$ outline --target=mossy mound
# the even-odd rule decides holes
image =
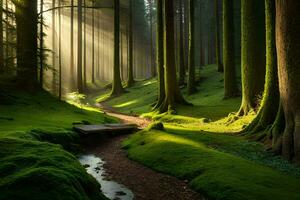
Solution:
[[[95,179],[88,175],[84,169],[73,155],[63,150],[60,145],[56,145],[45,142],[34,141],[15,138],[0,138],[0,177],[0,199],[29,199],[33,200],[54,199],[85,199],[94,200],[105,199],[100,192],[100,186]]]

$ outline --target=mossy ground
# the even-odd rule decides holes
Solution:
[[[241,136],[235,135],[254,118],[255,112],[241,119],[230,113],[238,111],[241,99],[237,98],[224,100],[223,81],[222,75],[215,72],[216,66],[206,66],[201,71],[201,77],[197,93],[191,96],[186,96],[186,89],[181,90],[188,101],[194,104],[194,106],[178,106],[177,115],[172,115],[167,113],[161,114],[151,111],[151,104],[156,100],[156,80],[152,79],[136,83],[134,87],[127,89],[129,92],[117,98],[106,100],[107,104],[125,113],[135,113],[164,123],[164,130],[147,129],[130,137],[123,145],[128,151],[130,158],[158,171],[176,176],[182,179],[187,179],[193,188],[213,199],[243,200],[245,199],[254,200],[285,199],[289,200],[300,199],[300,169],[295,166],[265,150],[263,144],[249,141]],[[109,91],[105,91],[93,99],[97,101],[105,99]]]
[[[51,96],[46,92],[41,92],[34,94],[29,94],[24,92],[12,90],[9,88],[1,92],[0,113],[0,199],[37,199],[41,200],[46,199],[105,199],[100,192],[100,186],[95,179],[88,175],[75,156],[67,151],[73,151],[78,150],[79,136],[71,130],[73,123],[102,123],[115,121],[98,111],[91,109],[87,110],[62,102]]]

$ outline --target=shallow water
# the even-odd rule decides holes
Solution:
[[[86,166],[86,168],[87,172],[93,176],[100,184],[102,193],[108,198],[112,200],[132,200],[134,196],[134,195],[131,190],[130,190],[123,185],[116,182],[112,180],[107,179],[105,170],[103,166],[105,162],[105,161],[98,157],[92,154],[87,154],[79,157],[79,160],[82,165]]]

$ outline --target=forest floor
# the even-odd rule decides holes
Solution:
[[[184,88],[182,91],[186,99],[194,104],[194,106],[179,106],[177,115],[159,114],[151,111],[151,107],[156,97],[157,84],[155,79],[138,82],[123,95],[117,98],[108,99],[109,89],[89,97],[94,102],[103,102],[119,112],[149,118],[164,125],[164,130],[145,129],[131,136],[123,142],[122,147],[127,150],[129,158],[157,171],[174,176],[182,180],[186,180],[193,189],[210,198],[215,199],[254,200],[285,199],[289,200],[300,199],[300,168],[265,150],[264,145],[247,139],[237,134],[243,127],[253,119],[254,113],[246,117],[236,118],[233,112],[237,111],[241,100],[240,98],[223,100],[223,81],[222,74],[215,73],[215,66],[208,66],[201,70],[201,76],[197,94],[188,97]],[[228,122],[234,117],[234,122]]]
[[[47,93],[43,91],[32,94],[21,91],[16,91],[14,86],[1,83],[0,100],[0,189],[0,199],[30,199],[34,200],[49,199],[86,199],[93,200],[106,199],[101,193],[100,186],[98,182],[88,174],[85,169],[78,161],[76,155],[80,149],[80,139],[78,134],[72,131],[73,124],[84,123],[100,124],[117,122],[117,120],[104,114],[97,109],[82,107],[79,108],[58,100]]]
[[[116,181],[126,186],[134,193],[135,199],[144,200],[162,199],[167,200],[181,199],[182,200],[204,200],[204,197],[190,189],[187,181],[181,180],[171,176],[157,172],[127,158],[127,151],[121,148],[122,142],[128,138],[128,135],[121,135],[112,138],[108,138],[95,145],[88,146],[86,151],[102,158],[105,160],[105,169],[108,173],[108,178]],[[120,113],[116,109],[109,106],[104,103],[97,103],[96,105],[108,115],[120,119],[122,123],[137,124],[140,129],[144,129],[150,125],[151,120],[132,115]]]

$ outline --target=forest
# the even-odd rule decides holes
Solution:
[[[300,0],[0,0],[0,200],[190,200],[300,200]]]

